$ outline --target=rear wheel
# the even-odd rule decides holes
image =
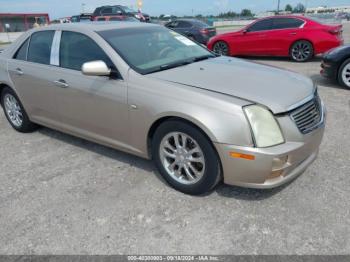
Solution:
[[[169,184],[176,189],[186,194],[197,195],[205,193],[213,189],[221,179],[221,170],[218,156],[211,143],[205,135],[195,127],[184,122],[175,120],[173,121],[168,121],[161,125],[155,132],[152,143],[152,152],[154,160],[160,173]]]
[[[294,61],[299,62],[304,62],[309,60],[313,57],[314,53],[313,44],[308,41],[303,40],[295,42],[291,48],[290,52],[290,56]]]
[[[227,43],[223,41],[219,41],[215,43],[213,47],[213,52],[219,55],[228,56],[230,52],[229,51],[229,47]]]
[[[347,59],[341,66],[338,73],[338,79],[339,83],[343,85],[345,87],[350,89],[350,59]]]
[[[37,125],[36,125],[29,120],[28,116],[23,107],[19,99],[13,90],[9,88],[6,88],[2,91],[1,96],[1,104],[3,108],[6,117],[9,122],[13,128],[20,132],[21,132],[25,133],[34,131],[37,127]]]

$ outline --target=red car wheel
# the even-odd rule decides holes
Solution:
[[[213,47],[213,51],[217,54],[219,55],[228,56],[230,54],[229,47],[227,43],[223,41],[219,41],[215,43]]]

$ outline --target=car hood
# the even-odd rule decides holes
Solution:
[[[162,80],[224,94],[236,97],[266,106],[275,114],[283,113],[288,111],[304,100],[313,95],[315,88],[311,79],[292,72],[273,67],[245,61],[240,59],[225,57],[218,57],[180,67],[147,75],[150,77]]]

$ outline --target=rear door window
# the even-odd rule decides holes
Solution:
[[[99,60],[101,60],[105,62],[110,69],[115,67],[110,59],[105,53],[92,39],[87,36],[80,33],[65,31],[62,34],[60,48],[60,66],[64,68],[76,70],[80,71],[84,63]]]
[[[103,8],[101,12],[102,15],[112,15],[113,13],[113,8],[111,7],[105,7],[107,8]]]
[[[27,59],[27,53],[29,42],[29,38],[28,38],[17,51],[15,54],[13,58],[19,60],[21,60],[26,61]]]
[[[256,32],[260,31],[271,30],[272,28],[272,19],[266,19],[259,21],[254,24],[253,25],[249,27],[248,31],[251,32]]]
[[[285,29],[298,28],[305,23],[301,20],[300,19],[288,18],[276,18],[274,19],[273,20],[273,29]]]
[[[56,31],[43,31],[41,32],[37,32],[32,35],[31,38],[28,51],[27,60],[31,62],[50,65],[50,61],[52,44],[55,32]]]

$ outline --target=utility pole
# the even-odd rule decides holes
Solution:
[[[82,13],[85,13],[85,8],[86,4],[84,3],[81,4],[82,9]]]
[[[278,15],[280,11],[280,0],[278,0],[277,13]]]

